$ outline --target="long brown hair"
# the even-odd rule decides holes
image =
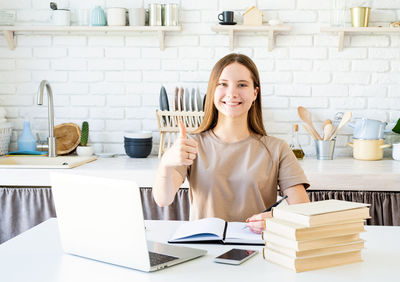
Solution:
[[[221,73],[225,67],[233,63],[238,63],[246,67],[250,71],[254,86],[254,88],[258,88],[258,93],[256,98],[248,112],[248,126],[251,132],[265,136],[267,135],[263,123],[261,101],[261,90],[259,74],[256,65],[247,55],[232,53],[225,56],[218,61],[213,68],[210,77],[206,94],[205,109],[204,119],[198,129],[195,130],[194,133],[200,133],[212,129],[216,126],[218,119],[218,111],[214,104],[214,95]]]

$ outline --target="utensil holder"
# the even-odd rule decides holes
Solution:
[[[166,111],[156,110],[156,114],[160,136],[160,141],[159,152],[158,156],[160,159],[166,148],[167,149],[173,144],[179,133],[179,120],[182,120],[186,128],[187,133],[191,133],[199,127],[203,120],[204,116],[204,112],[202,111]]]
[[[370,8],[368,7],[354,7],[349,10],[351,10],[351,14],[352,26],[355,27],[368,27],[369,20]]]
[[[334,151],[335,145],[335,139],[331,140],[325,140],[327,141],[321,140],[315,140],[316,154],[318,160],[332,160],[333,158]]]

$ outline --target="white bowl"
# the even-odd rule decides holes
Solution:
[[[152,132],[150,131],[132,131],[130,132],[125,132],[124,137],[129,138],[141,139],[150,138],[152,137]]]

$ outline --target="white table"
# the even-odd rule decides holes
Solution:
[[[0,281],[9,282],[48,282],[69,281],[73,282],[108,281],[116,282],[121,281],[137,282],[146,281],[202,282],[261,281],[271,282],[275,281],[336,282],[341,281],[383,282],[400,281],[400,227],[378,226],[366,226],[367,231],[361,235],[366,241],[366,247],[363,251],[364,262],[301,273],[297,273],[264,261],[260,254],[239,266],[217,264],[213,262],[212,258],[233,247],[225,245],[188,245],[197,248],[208,249],[208,254],[206,256],[159,271],[151,273],[147,273],[65,254],[61,250],[57,223],[56,219],[51,219],[0,245]],[[176,221],[147,221],[148,238],[155,241],[165,242],[177,226],[183,222]],[[260,249],[263,247],[249,246],[248,249]]]

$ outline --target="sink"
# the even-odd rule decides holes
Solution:
[[[31,169],[33,168],[54,169],[58,169],[73,168],[95,160],[98,158],[95,156],[84,157],[76,156],[61,156],[50,158],[46,156],[9,156],[5,157],[0,157],[0,168],[8,168],[12,169],[19,168],[27,168]]]

